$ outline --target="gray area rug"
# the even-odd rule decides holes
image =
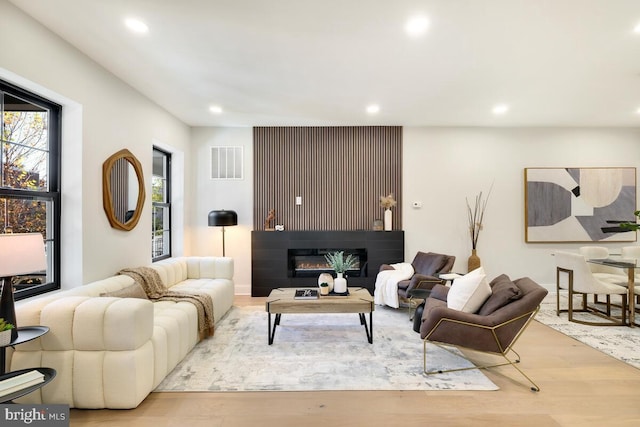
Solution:
[[[267,314],[262,306],[232,307],[216,327],[215,336],[199,343],[154,391],[304,391],[327,390],[498,390],[497,386],[478,370],[472,370],[424,376],[422,364],[422,340],[413,330],[406,311],[377,306],[374,312],[373,330],[374,337],[373,344],[368,343],[364,328],[355,314],[297,314],[283,315],[272,346],[267,343]],[[430,343],[428,353],[428,369],[458,368],[474,366],[460,354],[456,356]]]
[[[556,305],[555,292],[550,292],[541,305],[541,309],[536,317],[537,321],[600,351],[635,367],[640,369],[640,351],[640,328],[623,326],[594,326],[584,325],[568,321],[567,313],[561,313],[557,317],[556,312]],[[575,318],[591,321],[603,321],[602,318],[586,313],[575,313]],[[567,307],[568,298],[561,293],[561,308]],[[574,306],[577,307],[580,302],[577,298]]]

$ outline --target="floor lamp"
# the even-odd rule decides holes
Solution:
[[[225,256],[225,226],[233,226],[238,224],[237,214],[235,211],[227,210],[214,210],[208,213],[208,226],[222,226],[222,235],[223,257]]]
[[[13,341],[17,338],[18,334],[16,320],[12,281],[12,277],[18,275],[38,272],[46,270],[46,259],[44,243],[42,234],[38,233],[28,233],[24,234],[0,234],[0,280],[2,283],[2,290],[0,296],[0,318],[4,318],[5,322],[13,324],[11,339]]]

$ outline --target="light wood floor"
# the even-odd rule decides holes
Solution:
[[[539,393],[532,392],[517,371],[509,366],[483,372],[500,387],[500,391],[410,391],[294,392],[178,393],[152,393],[138,408],[131,410],[71,410],[71,426],[131,427],[266,426],[419,426],[533,426],[537,427],[558,426],[640,426],[640,371],[534,321],[515,347],[522,357],[521,367],[542,388]],[[236,297],[236,305],[263,304],[264,298]],[[494,360],[485,355],[468,353],[470,360],[478,362]]]

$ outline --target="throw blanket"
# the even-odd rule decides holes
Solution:
[[[214,332],[214,321],[213,304],[211,296],[205,293],[191,293],[172,291],[168,290],[163,283],[157,271],[149,267],[139,267],[120,270],[118,274],[127,275],[131,277],[142,286],[149,299],[153,301],[186,301],[191,303],[196,307],[198,314],[198,328],[199,336],[201,340],[209,336],[212,336]]]
[[[375,304],[382,305],[387,305],[394,308],[399,308],[398,289],[398,282],[412,277],[414,273],[414,267],[409,263],[398,263],[390,265],[395,269],[391,270],[384,270],[379,272],[376,278],[374,297]]]

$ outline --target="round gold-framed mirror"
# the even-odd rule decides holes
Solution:
[[[122,149],[109,157],[103,164],[103,206],[110,224],[114,228],[125,231],[130,231],[136,226],[140,218],[145,198],[144,181],[142,167],[137,158],[128,149]]]

